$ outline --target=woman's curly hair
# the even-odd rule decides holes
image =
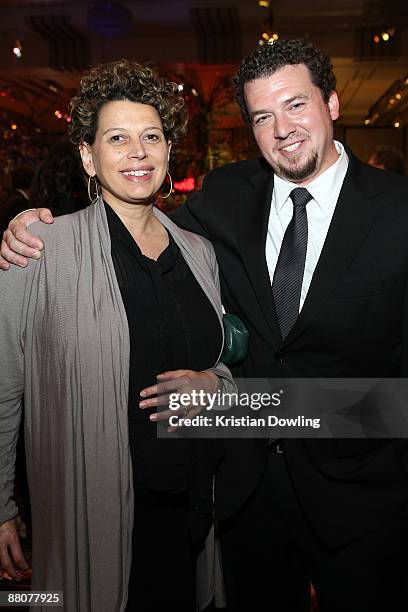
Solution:
[[[308,68],[312,82],[321,90],[324,101],[328,102],[330,95],[336,88],[336,78],[333,72],[333,68],[330,58],[306,39],[277,40],[274,44],[267,44],[258,48],[247,56],[241,63],[238,71],[233,79],[237,99],[244,119],[249,124],[251,120],[245,103],[244,88],[246,83],[259,78],[269,77],[278,70],[287,66],[303,64]]]
[[[187,125],[187,113],[182,96],[179,92],[177,84],[160,77],[149,65],[143,65],[133,61],[122,59],[122,60],[101,64],[92,68],[82,77],[78,94],[72,98],[70,105],[71,115],[70,133],[73,144],[78,145],[84,142],[90,144],[94,142],[98,125],[98,114],[100,109],[106,102],[118,100],[128,100],[153,106],[157,111],[161,119],[166,139],[175,142],[180,141],[185,134]]]

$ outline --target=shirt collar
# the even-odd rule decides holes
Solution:
[[[344,147],[340,142],[334,141],[335,146],[339,156],[335,163],[326,170],[310,183],[306,187],[320,208],[324,211],[330,209],[335,186],[342,183],[348,167],[348,157]],[[279,213],[287,201],[292,190],[299,186],[276,175],[274,176],[274,202],[276,210]]]

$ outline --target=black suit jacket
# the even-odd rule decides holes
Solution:
[[[173,217],[179,225],[206,236],[212,241],[218,258],[224,306],[228,312],[236,313],[246,324],[251,334],[249,352],[244,362],[233,374],[243,377],[309,378],[358,377],[374,378],[407,376],[408,307],[407,300],[408,260],[408,179],[373,168],[359,161],[348,151],[350,163],[327,236],[304,305],[292,330],[283,343],[278,328],[265,254],[266,235],[273,188],[273,173],[264,160],[245,161],[213,170],[206,179],[201,192],[193,196]],[[408,504],[408,449],[404,440],[316,440],[286,439],[284,443],[289,467],[297,493],[309,521],[321,539],[330,545],[340,545],[376,528]],[[225,442],[225,455],[218,471],[216,498],[218,516],[222,519],[232,515],[246,500],[260,480],[266,461],[267,445],[265,440],[230,440]]]

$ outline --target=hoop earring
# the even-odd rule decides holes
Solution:
[[[100,197],[98,181],[96,175],[92,176],[88,175],[88,185],[87,183],[88,194],[89,200],[92,202]],[[91,182],[93,178],[94,180],[94,189],[96,193],[95,197],[92,197],[91,188]]]
[[[173,190],[173,183],[172,178],[169,172],[167,170],[167,174],[169,178],[170,182],[170,188],[169,192],[165,195],[164,196],[160,194],[159,197],[159,198],[164,199],[168,198],[171,194]]]

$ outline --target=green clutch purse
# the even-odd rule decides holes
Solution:
[[[248,351],[249,335],[249,331],[238,316],[229,313],[223,315],[223,322],[225,339],[224,342],[224,348],[220,360],[226,365],[236,365],[244,359]]]

